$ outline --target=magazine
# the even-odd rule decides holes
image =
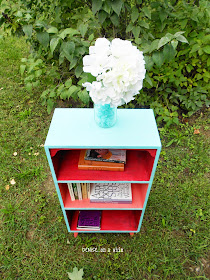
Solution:
[[[110,162],[101,161],[89,160],[85,160],[85,158],[86,150],[81,150],[78,164],[78,169],[85,170],[100,170],[117,171],[124,171],[124,163]]]
[[[85,160],[99,161],[112,162],[122,163],[126,163],[126,150],[112,149],[89,149],[91,150],[87,150],[85,156]]]

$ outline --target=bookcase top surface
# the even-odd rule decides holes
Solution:
[[[155,118],[152,109],[117,109],[117,122],[112,128],[101,128],[95,123],[94,116],[94,109],[90,108],[56,108],[53,116],[45,143],[45,147],[52,148],[117,148],[127,148],[125,149],[145,148],[156,149],[161,147],[161,144]]]

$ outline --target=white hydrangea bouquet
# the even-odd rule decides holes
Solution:
[[[130,41],[124,40],[117,38],[112,40],[111,42],[105,38],[98,38],[95,43],[95,46],[89,46],[89,55],[83,56],[83,71],[89,73],[97,79],[91,83],[87,82],[83,84],[93,101],[95,105],[101,106],[105,105],[106,110],[101,113],[106,119],[108,116],[108,109],[115,108],[129,102],[134,99],[134,96],[137,95],[142,87],[146,71],[143,53],[137,49],[137,47],[132,45]]]

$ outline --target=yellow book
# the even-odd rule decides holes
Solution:
[[[87,186],[86,185],[88,184],[84,183],[81,183],[82,191],[82,195],[83,199],[87,199]]]

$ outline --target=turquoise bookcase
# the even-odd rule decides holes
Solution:
[[[56,108],[54,113],[45,143],[45,150],[58,196],[61,206],[68,231],[73,232],[75,237],[80,232],[99,232],[103,233],[110,232],[127,232],[132,235],[140,230],[159,157],[161,149],[161,144],[153,112],[151,109],[118,109],[117,123],[111,128],[101,128],[94,122],[94,110],[81,108]],[[133,200],[131,204],[99,203],[92,203],[87,199],[71,201],[67,184],[68,182],[75,183],[80,182],[84,183],[105,182],[130,182],[132,187],[132,194]],[[126,149],[127,160],[124,171],[109,171],[79,170],[77,166],[81,149],[92,149]],[[77,230],[77,222],[79,211],[84,210],[102,210],[101,223],[101,230]]]

